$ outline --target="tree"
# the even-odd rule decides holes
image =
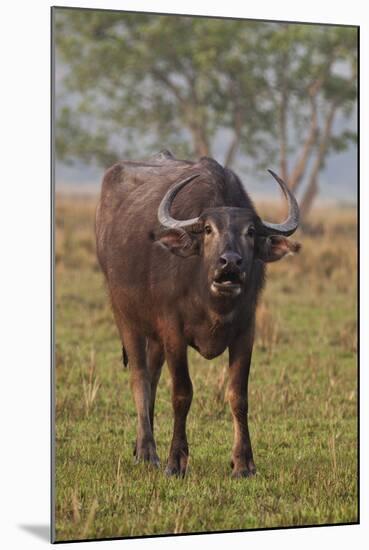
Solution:
[[[318,176],[330,152],[345,150],[350,142],[356,140],[356,133],[348,124],[356,104],[357,88],[357,32],[355,28],[280,24],[271,33],[269,39],[269,58],[271,99],[276,111],[274,133],[278,146],[281,177],[288,183],[290,188],[295,191],[300,187],[305,176],[305,186],[300,206],[302,220],[306,217],[318,192]],[[335,123],[338,119],[340,123],[335,129]]]
[[[269,113],[263,110],[262,102],[267,93],[267,82],[263,65],[257,45],[263,25],[255,22],[246,28],[243,21],[228,21],[225,27],[223,20],[108,12],[85,12],[62,10],[57,12],[56,23],[57,56],[65,63],[66,72],[58,99],[57,151],[60,158],[76,157],[105,164],[126,154],[142,152],[167,142],[181,154],[210,155],[219,128],[228,129],[229,143],[224,148],[224,163],[231,164],[242,140],[244,150],[255,155],[265,128],[270,124]]]
[[[231,166],[239,155],[248,155],[256,165],[265,165],[278,158],[282,175],[295,190],[309,170],[310,181],[302,205],[303,211],[308,211],[317,188],[317,175],[332,148],[345,148],[353,133],[342,130],[339,135],[333,134],[333,122],[340,112],[349,116],[355,101],[355,45],[356,29],[247,21],[112,12],[57,9],[56,14],[56,51],[65,73],[58,88],[56,139],[57,153],[60,159],[78,158],[106,166],[124,156],[140,156],[168,144],[180,155],[198,156],[211,155],[216,141],[222,136],[223,163]],[[350,76],[342,75],[349,70],[353,71]]]

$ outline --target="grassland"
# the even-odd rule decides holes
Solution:
[[[109,306],[102,276],[96,263],[93,233],[94,200],[90,198],[69,198],[58,196],[56,205],[56,540],[63,540],[211,531],[350,522],[357,521],[357,375],[356,352],[356,213],[349,209],[327,209],[316,212],[312,222],[321,224],[322,235],[295,235],[304,244],[301,254],[270,266],[267,285],[258,312],[257,333],[250,383],[250,428],[258,474],[254,479],[231,480],[229,463],[232,440],[231,414],[224,397],[227,380],[227,356],[209,362],[190,350],[190,368],[194,386],[194,398],[188,421],[188,434],[191,456],[188,476],[184,480],[167,479],[162,471],[143,464],[134,465],[132,452],[136,425],[134,406],[129,387],[129,372],[122,368],[120,344]],[[158,390],[156,430],[158,452],[164,466],[170,442],[172,423],[169,376],[165,368]]]

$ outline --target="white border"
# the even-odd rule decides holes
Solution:
[[[0,307],[2,324],[0,353],[1,377],[1,476],[0,493],[1,543],[4,548],[37,548],[47,543],[19,527],[25,525],[47,526],[49,519],[49,450],[50,282],[49,278],[50,242],[49,230],[50,210],[49,182],[50,62],[50,2],[45,0],[34,2],[19,0],[2,6],[1,61],[1,126],[2,130],[1,199],[1,294]],[[367,206],[369,202],[368,175],[368,79],[369,21],[361,0],[352,0],[348,3],[285,0],[248,3],[231,0],[216,6],[209,0],[150,1],[146,0],[60,1],[56,5],[223,16],[350,24],[361,24],[361,151],[361,215],[362,281],[368,281],[368,256],[366,246],[368,230]],[[122,545],[126,548],[168,548],[172,546],[200,548],[205,545],[233,544],[235,548],[262,546],[289,549],[319,547],[334,545],[335,549],[362,548],[369,534],[368,493],[368,374],[366,366],[369,351],[363,330],[368,325],[368,292],[362,282],[361,296],[361,364],[361,526],[355,526],[273,531],[90,543],[89,548]]]

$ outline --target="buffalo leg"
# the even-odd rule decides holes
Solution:
[[[232,477],[236,478],[245,477],[249,477],[255,474],[256,470],[254,462],[248,425],[248,382],[252,351],[254,335],[253,328],[243,334],[230,345],[229,352],[230,372],[228,390],[228,397],[233,417],[234,435],[234,441],[231,464],[233,468]]]
[[[154,433],[154,413],[156,394],[157,386],[160,378],[162,367],[164,360],[164,352],[163,347],[161,343],[153,339],[149,339],[147,347],[147,358],[148,368],[150,379],[151,390],[150,395],[150,400],[149,411],[150,421],[152,433]]]
[[[171,475],[184,476],[186,472],[189,452],[186,431],[186,421],[192,400],[193,392],[192,384],[188,369],[186,345],[176,347],[176,351],[166,349],[166,358],[171,376],[172,380],[172,403],[174,415],[174,425],[173,434],[166,471],[166,475]]]
[[[139,335],[125,331],[124,336],[124,343],[128,354],[130,367],[131,381],[131,387],[136,407],[137,415],[137,434],[135,451],[136,461],[146,461],[158,466],[159,462],[152,430],[150,418],[151,388],[151,383],[149,370],[147,366],[146,353],[146,339]]]

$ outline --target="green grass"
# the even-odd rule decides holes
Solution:
[[[171,437],[172,419],[169,376],[165,368],[159,385],[156,412],[156,442],[162,465],[160,470],[133,461],[136,419],[129,383],[129,371],[122,368],[119,342],[102,277],[93,258],[92,207],[59,201],[57,213],[56,321],[56,537],[57,541],[170,533],[180,533],[350,522],[357,522],[356,275],[355,233],[348,231],[337,246],[330,239],[329,226],[322,240],[299,236],[304,246],[302,254],[271,266],[258,317],[258,328],[249,387],[250,429],[258,475],[252,479],[232,480],[230,465],[232,438],[231,414],[224,398],[227,379],[227,355],[208,362],[191,349],[189,356],[195,395],[188,420],[188,436],[190,448],[189,472],[184,480],[165,478],[164,469]]]

